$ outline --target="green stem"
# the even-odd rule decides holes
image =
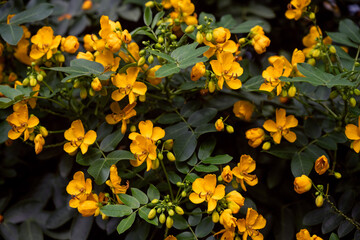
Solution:
[[[194,237],[194,239],[198,240],[198,239],[195,233],[189,224],[188,223],[188,227],[189,229],[192,233]]]
[[[48,130],[48,133],[53,134],[59,133],[63,133],[67,130],[54,130],[52,131]]]
[[[47,81],[42,81],[42,82],[50,91],[52,94],[54,92],[52,88],[45,82]]]
[[[355,69],[355,65],[358,59],[360,51],[360,46],[359,44],[357,51],[356,56],[354,60],[354,65],[353,63],[352,71],[356,70]]]
[[[192,132],[194,135],[195,133],[191,126],[186,120],[178,111],[176,108],[174,109],[175,113],[177,113],[184,123],[186,123],[188,127]]]
[[[165,166],[163,162],[163,160],[159,160],[165,175],[167,182],[169,188],[172,201],[174,201],[174,197],[171,185],[169,179]]]

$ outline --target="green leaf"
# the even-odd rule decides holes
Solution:
[[[3,97],[4,98],[0,98],[0,109],[5,109],[12,105],[14,101],[11,100],[11,99]]]
[[[135,197],[125,194],[118,194],[119,197],[122,202],[126,205],[133,209],[136,209],[140,207],[140,203]]]
[[[174,63],[169,63],[171,64],[166,64],[159,68],[155,73],[155,77],[160,78],[169,76],[180,72],[180,68]]]
[[[196,167],[195,165],[195,170],[198,172],[207,172],[205,173],[215,172],[219,170],[219,168],[213,165],[197,165]]]
[[[266,151],[265,152],[277,157],[284,159],[291,159],[294,154],[298,149],[294,146],[287,146],[286,148],[279,146],[275,146],[277,145],[273,146],[272,146],[270,150]]]
[[[198,62],[205,61],[208,59],[206,57],[202,57],[198,58],[200,56],[209,49],[209,46],[204,46],[196,49],[199,43],[195,42],[194,43],[186,45],[183,46],[176,49],[171,53],[171,57],[175,59],[178,63],[180,68],[183,69],[187,68],[189,66],[193,65]]]
[[[148,196],[151,201],[154,199],[160,199],[160,193],[158,189],[152,184],[150,184],[149,189],[148,187],[147,194]]]
[[[216,165],[229,163],[229,162],[234,158],[226,154],[223,155],[218,155],[213,157],[209,157],[204,160],[203,159],[203,163],[208,164],[214,164]]]
[[[339,237],[334,233],[333,232],[330,236],[329,240],[339,240]]]
[[[169,171],[168,173],[169,181],[174,184],[178,183],[176,182],[181,182],[182,180],[180,176],[178,175],[173,171]]]
[[[331,39],[332,41],[342,45],[348,46],[352,47],[357,48],[357,45],[348,39],[347,35],[343,33],[337,32],[327,32],[327,34]]]
[[[304,174],[305,175],[309,175],[313,167],[314,160],[311,155],[306,152],[303,152],[299,153],[295,153],[292,159],[291,164],[291,170],[294,177],[298,177]]]
[[[194,152],[196,148],[197,142],[195,135],[192,132],[188,131],[175,138],[173,148],[176,159],[178,161],[182,162],[190,158],[191,156]]]
[[[86,69],[86,71],[90,73],[99,75],[103,73],[104,71],[104,66],[100,63],[97,62],[84,59],[75,59],[70,62],[70,67],[80,67],[84,69]]]
[[[102,207],[101,206],[100,210],[102,213],[110,217],[121,217],[129,215],[133,212],[131,208],[125,205],[106,205]]]
[[[345,20],[341,20],[339,24],[339,31],[347,35],[347,37],[351,39],[351,40],[359,45],[360,45],[360,32],[359,28],[352,20],[348,19],[343,19]]]
[[[100,159],[93,162],[87,170],[90,175],[94,177],[95,183],[99,185],[104,184],[107,179],[109,175],[111,165],[114,163],[110,161],[106,161],[105,159],[101,158]]]
[[[324,136],[322,137],[317,139],[317,140],[316,144],[321,147],[325,149],[332,150],[336,150],[337,148],[337,143],[329,136]]]
[[[4,95],[12,100],[13,100],[18,97],[24,95],[22,92],[7,85],[0,85],[0,92]]]
[[[205,124],[201,125],[195,129],[195,134],[196,138],[197,138],[203,134],[212,132],[216,132],[217,131],[214,124],[210,123],[209,124]]]
[[[180,215],[176,214],[173,217],[173,226],[174,228],[179,230],[183,230],[187,228],[188,228],[188,224],[184,217]]]
[[[257,25],[263,26],[262,25],[265,23],[261,20],[248,20],[244,22],[239,24],[238,23],[236,27],[230,29],[231,33],[246,33],[250,32],[251,31],[249,30]]]
[[[179,240],[193,240],[195,239],[193,233],[186,231],[181,233],[177,235],[176,234],[176,239]]]
[[[55,229],[59,227],[60,227],[71,219],[73,218],[74,213],[73,209],[69,209],[68,205],[58,209],[51,213],[46,222],[46,228],[49,229]]]
[[[312,226],[317,225],[323,222],[324,219],[326,215],[327,211],[328,210],[324,208],[320,208],[311,211],[307,213],[306,214],[303,219],[303,224],[307,226]]]
[[[218,111],[214,108],[204,108],[202,109],[197,111],[190,115],[189,119],[188,117],[188,122],[191,126],[196,127],[197,127],[204,124],[209,122],[210,121],[216,116],[217,112]]]
[[[161,124],[173,124],[178,122],[182,120],[181,119],[179,115],[175,113],[164,113],[166,114],[162,114],[159,118],[157,122]]]
[[[193,210],[191,215],[189,216],[188,221],[189,225],[192,226],[197,226],[200,222],[202,218],[202,213],[200,212],[202,212],[200,208],[197,208]]]
[[[121,220],[122,221],[118,224],[117,229],[118,234],[121,234],[130,228],[133,224],[136,218],[136,213],[133,213],[131,214],[127,217]]]
[[[151,25],[151,28],[154,29],[158,21],[164,16],[165,12],[163,11],[159,12],[158,12],[153,19],[153,21]]]
[[[35,222],[31,220],[27,220],[21,224],[20,229],[19,240],[43,240],[43,233],[41,227]]]
[[[148,202],[148,198],[146,194],[140,190],[136,188],[131,188],[132,196],[136,198],[140,203],[141,204],[147,204]]]
[[[222,27],[226,28],[231,29],[238,25],[236,21],[232,16],[233,15],[227,14],[223,16],[222,16],[219,22],[215,24],[219,27]]]
[[[258,91],[262,83],[264,83],[264,79],[263,77],[259,75],[260,76],[256,76],[249,79],[243,84],[241,89],[247,91],[251,92],[252,91]]]
[[[167,60],[170,63],[174,63],[176,62],[175,59],[174,59],[170,56],[169,55],[158,51],[152,50],[146,50],[150,53],[157,56]]]
[[[0,122],[0,144],[4,143],[8,138],[8,132],[10,131],[11,127],[5,119],[4,121]],[[1,212],[1,207],[0,210]]]
[[[337,232],[339,237],[342,238],[350,233],[355,227],[353,224],[346,220],[343,220],[340,224],[338,229]]]
[[[106,160],[114,162],[114,164],[121,160],[135,160],[134,154],[128,151],[124,150],[115,150],[107,155]]]
[[[77,153],[76,160],[77,163],[83,166],[88,166],[92,164],[95,161],[99,159],[100,159],[101,155],[101,151],[99,149],[95,148],[89,148],[86,154],[84,155],[80,152]]]
[[[157,226],[158,226],[158,219],[156,216],[155,218],[150,220],[149,218],[148,220],[148,215],[151,209],[146,207],[142,207],[140,208],[138,213],[140,217],[149,223],[154,225]]]
[[[26,10],[15,15],[14,17],[10,19],[10,24],[15,24],[17,25],[25,23],[29,23],[41,20],[46,18],[51,15],[54,9],[53,5],[48,3],[40,3],[42,4],[38,4],[32,8]]]
[[[198,153],[198,158],[201,160],[203,160],[209,157],[211,157],[210,156],[214,149],[216,144],[216,138],[212,136],[210,138],[206,138],[204,142],[200,145]]]
[[[118,129],[113,133],[109,135],[102,140],[100,145],[100,149],[105,152],[108,152],[113,151],[122,139],[124,135],[121,133],[121,129]]]
[[[322,224],[322,225],[321,229],[323,234],[329,233],[330,232],[336,229],[340,224],[344,218],[341,216],[335,213],[331,213],[333,214],[328,215],[324,220]]]
[[[22,37],[23,33],[23,29],[19,26],[10,24],[7,24],[3,23],[5,24],[0,24],[0,32],[1,36],[8,44],[13,45],[17,45],[20,40]]]
[[[144,22],[147,26],[151,26],[150,25],[152,21],[152,12],[150,8],[148,7],[146,7],[144,13]]]
[[[208,235],[212,230],[214,226],[214,224],[211,219],[211,217],[207,216],[209,217],[204,218],[200,223],[195,229],[195,234],[198,238],[202,238]]]

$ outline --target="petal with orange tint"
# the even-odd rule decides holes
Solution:
[[[277,126],[279,126],[284,127],[286,122],[286,110],[281,108],[280,109],[276,109],[276,122]]]
[[[352,146],[355,152],[358,153],[360,152],[360,140],[355,140],[352,144]]]
[[[285,128],[287,129],[290,128],[296,127],[298,124],[298,120],[293,116],[295,115],[290,115],[286,117],[286,123],[284,127]]]
[[[283,135],[286,140],[292,143],[296,141],[297,137],[295,133],[291,131],[290,130],[287,134]]]
[[[189,196],[190,201],[196,204],[197,204],[201,203],[205,201],[205,198],[202,198],[198,195],[200,194],[195,193],[191,193]]]
[[[131,67],[126,70],[127,74],[127,82],[132,85],[135,83],[137,76],[139,72],[140,68],[136,67]]]
[[[165,136],[165,132],[162,128],[158,127],[154,127],[153,130],[152,134],[151,139],[155,142],[160,139],[164,137]]]
[[[211,66],[213,71],[214,71],[215,75],[220,76],[221,76],[223,71],[222,66],[219,60],[211,60],[210,63]]]
[[[149,120],[145,120],[147,121],[141,121],[138,126],[140,131],[141,135],[149,139],[151,139],[151,138],[153,134],[153,123]]]
[[[271,135],[273,139],[276,144],[280,144],[282,136],[281,131],[277,131],[279,132],[271,133]]]
[[[81,120],[76,120],[72,122],[71,127],[72,130],[75,137],[78,138],[83,138],[85,134],[85,131]]]
[[[28,121],[27,124],[28,122],[28,128],[32,128],[38,125],[39,123],[39,119],[35,116],[31,116]]]
[[[275,87],[273,86],[269,83],[262,83],[259,89],[259,90],[264,91],[271,92]]]
[[[86,153],[88,149],[88,145],[86,143],[82,143],[80,146],[80,147],[82,154],[85,154]]]
[[[215,191],[216,183],[217,179],[215,174],[207,174],[204,178],[204,185],[203,185],[205,192],[209,192],[213,193]]]
[[[233,53],[237,51],[238,47],[234,41],[230,40],[226,41],[222,47],[223,49],[223,51]]]
[[[88,145],[89,145],[93,144],[96,140],[97,136],[96,132],[92,130],[90,130],[85,134],[83,142]]]
[[[205,181],[203,178],[198,178],[193,182],[192,186],[192,190],[197,194],[206,193],[206,190],[204,189]]]
[[[268,131],[269,132],[277,132],[278,130],[276,123],[272,120],[266,120],[263,125],[264,129]]]
[[[68,154],[74,153],[77,149],[78,147],[73,146],[70,142],[66,143],[65,143],[63,148],[65,152],[70,153]]]
[[[240,79],[231,79],[229,80],[225,79],[227,84],[228,85],[230,89],[234,89],[234,90],[238,89],[242,87],[242,83]]]
[[[113,91],[111,96],[114,101],[119,101],[123,99],[126,95],[124,91],[118,90],[114,90],[116,91]]]
[[[346,124],[345,130],[345,134],[348,139],[353,140],[359,140],[360,138],[359,129],[356,125],[352,124],[348,124],[347,126]]]
[[[140,82],[135,82],[133,85],[133,89],[132,91],[137,94],[140,95],[145,95],[146,91],[147,91],[147,87],[144,83]]]
[[[23,131],[16,132],[11,129],[10,129],[8,133],[8,138],[13,139],[11,140],[15,140],[21,136],[22,132]]]
[[[208,201],[208,210],[206,211],[210,212],[214,210],[216,208],[217,204],[217,200],[216,200],[212,198]]]
[[[225,195],[225,186],[221,184],[219,184],[215,189],[212,196],[213,199],[218,200],[222,199]]]

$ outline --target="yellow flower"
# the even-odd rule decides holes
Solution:
[[[191,74],[191,79],[192,81],[196,81],[202,77],[203,76],[204,76],[206,70],[205,66],[203,62],[198,62],[200,63],[196,63],[192,69]]]
[[[219,130],[219,132],[224,130],[224,123],[222,119],[221,118],[219,119],[215,122],[215,127],[218,132]]]
[[[263,125],[264,129],[270,132],[270,134],[277,145],[281,142],[282,135],[288,141],[292,143],[295,142],[296,138],[297,138],[295,133],[289,130],[289,129],[297,126],[298,124],[298,120],[292,115],[290,115],[286,117],[286,110],[284,109],[277,109],[276,112],[276,123],[272,120],[267,120]]]
[[[104,67],[106,72],[107,71],[113,71],[115,72],[119,66],[120,60],[120,58],[118,57],[114,58],[114,54],[109,50],[106,49],[101,52],[102,53],[96,52],[99,54],[94,54],[95,56],[95,61],[102,64]],[[86,55],[89,56],[90,58],[90,55]]]
[[[246,188],[244,183],[245,181],[248,185],[253,186],[257,184],[258,183],[258,179],[256,175],[254,175],[248,174],[254,171],[256,167],[256,163],[255,162],[251,157],[252,156],[246,155],[245,154],[240,157],[240,161],[237,165],[237,166],[232,169],[233,174],[236,178],[236,181],[240,183],[243,190],[246,191]]]
[[[326,156],[323,155],[317,159],[315,163],[315,171],[320,175],[324,174],[329,168],[329,165],[328,160]]]
[[[118,54],[122,60],[123,59],[126,63],[130,63],[137,62],[140,58],[139,51],[139,47],[136,42],[131,42],[131,43],[127,45],[127,50],[128,50],[130,54],[126,53],[125,53],[122,51],[121,50]]]
[[[195,204],[199,204],[205,201],[208,202],[208,207],[207,211],[209,212],[213,211],[216,207],[217,205],[217,201],[222,199],[225,195],[225,186],[221,184],[220,183],[217,187],[216,184],[216,175],[212,174],[208,174],[203,178],[198,178],[194,181],[192,185],[192,189],[194,192],[190,194],[189,198],[191,202]]]
[[[85,59],[90,61],[94,61],[95,59],[94,55],[90,52],[88,50],[86,53],[80,52],[78,53],[76,58],[79,59]]]
[[[103,192],[98,195],[94,193],[92,193],[88,195],[86,200],[79,203],[78,209],[79,213],[81,213],[83,217],[98,216],[100,212],[100,208],[105,197]]]
[[[117,199],[119,203],[123,203],[120,200],[120,199],[117,194],[121,194],[119,193],[125,194],[127,190],[129,187],[129,183],[128,181],[126,185],[121,185],[121,180],[122,180],[118,174],[117,168],[116,165],[112,165],[110,168],[110,180],[107,180],[106,183],[111,189],[114,194],[116,194]]]
[[[266,68],[267,69],[263,71],[262,76],[265,80],[265,82],[260,86],[259,90],[267,91],[270,92],[274,89],[276,88],[276,92],[278,96],[282,92],[282,87],[284,84],[279,78],[282,76],[288,77],[290,75],[291,71],[290,69],[286,67],[288,62],[287,60],[279,57],[271,64],[274,66],[270,66]],[[286,71],[283,70],[285,69]]]
[[[93,52],[95,49],[93,47],[95,43],[98,39],[98,37],[94,34],[86,34],[83,39],[84,43],[84,47],[86,51],[88,51]]]
[[[161,65],[157,65],[153,67],[146,72],[146,80],[150,82],[151,84],[156,85],[160,84],[163,78],[156,78],[155,75],[156,71],[161,67]]]
[[[296,235],[296,240],[324,240],[316,235],[312,235],[314,236],[310,237],[310,234],[307,229],[301,229]]]
[[[270,40],[265,34],[262,27],[258,25],[257,25],[250,30],[251,38],[251,43],[254,47],[255,51],[259,54],[261,54],[265,52],[267,47],[270,45]]]
[[[210,47],[203,55],[208,58],[212,57],[215,53],[221,53],[223,52],[234,53],[237,51],[238,47],[234,41],[230,40],[229,40],[231,36],[230,30],[222,27],[218,28],[214,29],[213,34],[214,39],[216,43],[216,44],[211,43],[213,42],[207,41],[205,37],[204,40],[204,44]]]
[[[121,131],[123,135],[126,131],[127,125],[127,121],[132,117],[136,115],[136,111],[134,109],[135,105],[136,107],[136,102],[132,104],[127,105],[124,109],[120,109],[120,107],[118,103],[117,102],[113,102],[112,104],[111,102],[110,109],[111,109],[113,113],[106,116],[105,119],[108,124],[116,124],[121,121],[122,121]]]
[[[245,199],[240,193],[235,190],[234,190],[230,192],[226,195],[226,200],[228,204],[228,208],[231,209],[231,210],[233,214],[237,214],[240,209],[244,204]]]
[[[89,130],[85,135],[85,131],[82,123],[81,120],[76,120],[72,122],[70,129],[66,130],[64,134],[65,139],[69,141],[71,141],[64,145],[64,151],[70,154],[73,154],[80,147],[82,154],[86,153],[88,149],[88,146],[92,144],[96,141],[96,136],[97,138],[96,132],[92,130]]]
[[[35,153],[38,154],[43,150],[43,147],[45,143],[45,141],[42,135],[43,134],[37,134],[34,140],[35,148]]]
[[[222,89],[225,80],[229,88],[233,89],[237,89],[241,88],[242,84],[240,80],[241,79],[237,79],[243,74],[243,69],[238,62],[234,61],[234,56],[229,52],[223,52],[217,54],[217,60],[211,60],[210,63],[215,74],[218,80],[218,85],[220,89]]]
[[[59,35],[55,37],[54,37],[52,28],[47,26],[45,26],[38,30],[37,34],[32,37],[31,40],[33,44],[31,48],[30,57],[36,60],[41,58],[42,57],[46,54],[46,59],[50,59],[55,52],[56,54],[56,52],[61,40],[61,36]]]
[[[306,11],[306,7],[310,4],[311,0],[291,0],[289,7],[285,14],[286,18],[290,19],[299,20],[302,15],[302,13]],[[294,8],[295,6],[295,9],[291,8],[291,4]]]
[[[130,104],[134,103],[136,99],[136,97],[140,95],[141,96],[145,95],[146,91],[147,91],[147,87],[144,83],[135,81],[139,72],[139,68],[135,67],[131,67],[126,70],[127,74],[124,73],[120,74],[116,74],[114,78],[112,78],[112,81],[115,86],[119,88],[118,90],[113,91],[112,95],[112,99],[116,101],[120,101],[122,99],[126,96],[128,96]]]
[[[73,208],[77,208],[78,207],[80,202],[82,202],[86,200],[89,194],[91,194],[92,188],[92,182],[90,178],[87,178],[85,182],[85,180],[84,173],[81,171],[77,171],[73,176],[73,180],[70,181],[66,188],[67,193],[73,196],[69,203],[69,206]]]
[[[230,209],[226,209],[221,213],[220,217],[219,222],[223,225],[225,229],[229,229],[237,227],[236,226],[236,220],[237,220],[234,216],[233,218],[232,211]]]
[[[136,132],[131,133],[128,138],[132,140],[132,142],[130,145],[130,150],[135,156],[137,160],[130,160],[130,164],[135,167],[140,166],[146,159],[147,167],[147,171],[151,170],[153,163],[157,157],[157,147],[155,144],[157,141],[165,136],[165,132],[162,128],[158,127],[153,127],[153,123],[149,120],[145,121],[141,121],[138,126],[140,131],[140,134]]]
[[[351,148],[353,148],[356,153],[359,153],[360,151],[360,128],[357,126],[353,124],[347,124],[345,128],[345,134],[348,139],[353,140],[354,140],[351,144]],[[358,118],[358,124],[360,127],[360,115]]]
[[[61,50],[72,54],[76,52],[77,51],[79,47],[79,43],[77,38],[74,36],[69,36],[65,38],[62,38],[61,41]]]
[[[307,48],[303,49],[303,53],[304,53],[306,57],[310,57],[309,55],[318,42],[321,37],[322,39],[322,32],[320,28],[315,26],[312,26],[310,29],[309,34],[308,34],[302,39],[303,45]],[[323,43],[326,45],[331,44],[332,42],[331,38],[328,36],[323,39]]]
[[[247,139],[249,139],[248,143],[251,147],[255,148],[259,146],[265,139],[265,133],[263,129],[261,128],[253,128],[248,130],[247,130],[245,134]]]
[[[21,62],[27,65],[30,65],[32,61],[32,60],[29,55],[29,51],[28,51],[30,43],[28,39],[29,39],[31,35],[27,28],[25,26],[21,26],[23,30],[24,33],[21,39],[18,43],[15,49],[14,56]]]
[[[163,240],[177,240],[177,238],[172,235],[170,235],[168,236]]]
[[[310,190],[312,186],[312,182],[310,178],[305,175],[300,176],[302,177],[296,177],[294,181],[294,190],[299,194],[305,193],[306,192]]]
[[[17,139],[18,138],[24,133],[24,141],[25,141],[29,138],[29,134],[33,132],[33,128],[39,124],[39,119],[35,116],[28,116],[28,108],[26,104],[18,103],[16,103],[13,107],[14,113],[13,113],[6,118],[6,121],[10,124],[12,128],[10,129],[8,133],[8,137],[13,140]]]
[[[89,10],[92,8],[92,4],[93,5],[91,0],[85,0],[82,5],[82,10]]]
[[[227,166],[223,168],[223,170],[221,174],[221,176],[224,182],[225,181],[226,183],[230,183],[231,182],[233,178],[233,174],[231,170],[229,165],[227,165]]]
[[[261,215],[257,213],[257,211],[251,208],[248,208],[246,216],[246,219],[238,219],[237,222],[237,226],[240,233],[243,234],[243,240],[247,240],[249,235],[253,240],[263,240],[263,235],[257,230],[264,228],[266,225],[266,219]]]
[[[254,109],[255,108],[253,104],[247,101],[240,100],[235,103],[233,107],[233,111],[236,117],[249,122],[253,113]]]
[[[292,56],[291,64],[292,66],[292,72],[291,76],[297,77],[296,76],[300,77],[304,77],[297,69],[297,63],[301,63],[305,62],[305,54],[300,50],[296,49],[294,49]]]

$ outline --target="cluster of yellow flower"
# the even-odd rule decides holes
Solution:
[[[220,222],[223,226],[225,228],[214,235],[223,234],[221,239],[234,239],[237,234],[235,231],[236,226],[238,229],[238,234],[243,235],[243,239],[247,239],[248,235],[254,239],[263,239],[262,234],[257,230],[264,228],[266,224],[266,220],[253,209],[248,208],[247,212],[246,219],[237,219],[232,215],[238,213],[240,209],[244,204],[245,199],[238,191],[234,190],[225,195],[225,185],[221,184],[217,184],[216,175],[212,174],[208,174],[203,178],[198,178],[193,182],[192,187],[193,192],[189,196],[190,201],[196,204],[207,202],[208,204],[207,212],[212,214],[212,222]],[[251,186],[257,185],[258,181],[257,175],[249,174],[254,171],[256,167],[255,161],[248,155],[242,155],[238,164],[231,170],[228,164],[224,169],[218,179],[226,184],[231,183],[234,175],[236,179],[232,186],[236,186],[239,182],[244,191],[246,191],[245,183]]]

